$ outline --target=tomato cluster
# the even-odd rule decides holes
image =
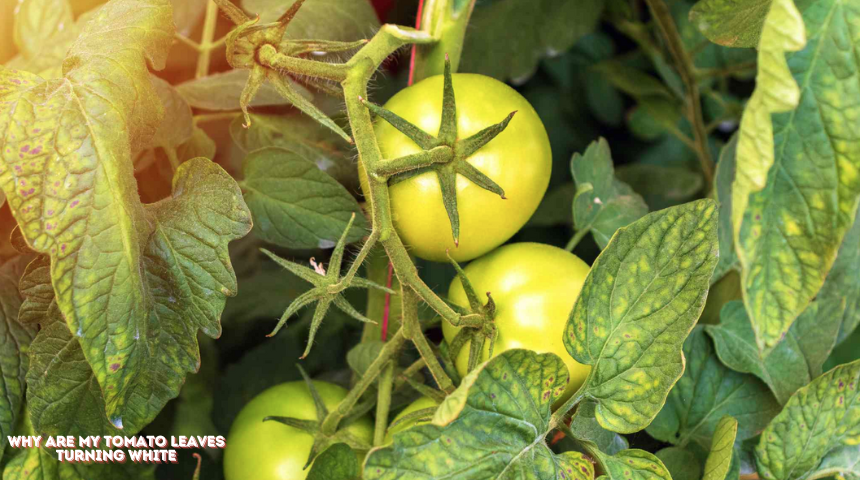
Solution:
[[[556,405],[570,397],[584,382],[591,368],[574,361],[564,348],[562,336],[569,315],[590,268],[574,254],[552,246],[533,243],[517,243],[499,247],[521,229],[535,211],[546,190],[551,170],[551,152],[547,134],[539,117],[527,100],[506,84],[482,75],[456,74],[451,77],[456,98],[457,138],[472,136],[516,110],[517,114],[502,131],[465,160],[504,189],[503,197],[461,177],[456,178],[456,203],[459,214],[459,243],[452,233],[451,218],[443,203],[443,190],[435,172],[426,171],[389,185],[394,227],[413,255],[432,261],[472,261],[463,271],[485,304],[490,293],[494,302],[495,340],[485,343],[481,361],[489,359],[491,342],[494,356],[517,347],[560,356],[571,373],[567,389]],[[226,479],[292,480],[305,478],[308,470],[301,470],[313,443],[309,434],[275,422],[262,423],[262,417],[275,416],[315,419],[315,410],[306,387],[298,381],[271,388],[248,404],[234,423],[225,457]],[[433,136],[439,131],[443,110],[443,76],[431,77],[399,92],[383,108]],[[423,150],[414,141],[393,126],[379,118],[374,128],[384,159],[400,158]],[[427,417],[401,419],[410,414],[438,406],[437,401],[423,396],[400,412],[392,421],[384,442],[392,443],[394,434],[429,421]],[[452,303],[468,309],[470,305],[460,277],[451,282],[448,297]],[[315,383],[329,408],[345,395],[341,388],[319,381]],[[454,361],[460,376],[467,375],[470,342],[464,343]],[[364,419],[350,426],[356,435],[369,441],[371,436],[370,422]],[[449,346],[461,329],[443,322],[443,334]],[[362,167],[358,168],[363,191],[369,192],[368,179]]]

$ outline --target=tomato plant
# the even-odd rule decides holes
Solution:
[[[311,480],[457,479],[804,480],[860,477],[860,393],[860,223],[859,6],[853,0],[289,0],[7,0],[0,2],[0,432],[0,470],[3,480],[50,480],[307,478]],[[178,462],[73,462],[52,447],[18,448],[17,435],[40,437],[226,438],[226,448],[174,449]]]

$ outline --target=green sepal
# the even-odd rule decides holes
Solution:
[[[446,55],[443,78],[443,100],[442,113],[439,132],[437,136],[438,140],[444,144],[450,145],[456,142],[458,129],[457,124],[456,103],[453,85],[450,61],[447,54]]]
[[[480,149],[505,130],[508,125],[518,111],[513,111],[501,122],[483,129],[470,137],[457,142],[458,154],[464,157],[469,157]]]

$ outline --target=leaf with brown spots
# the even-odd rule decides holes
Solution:
[[[459,388],[440,405],[432,422],[395,433],[393,445],[372,450],[365,463],[364,480],[382,480],[408,478],[412,480],[427,480],[441,478],[491,478],[500,480],[527,479],[592,480],[594,473],[592,464],[579,452],[566,452],[557,456],[547,445],[545,438],[550,429],[551,406],[566,387],[568,373],[566,367],[558,356],[517,349],[507,351],[479,366],[464,378]]]

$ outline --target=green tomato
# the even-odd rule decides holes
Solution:
[[[390,423],[393,424],[405,416],[413,412],[420,410],[437,407],[439,405],[434,399],[425,396],[416,400],[401,411]],[[408,429],[418,425],[429,423],[429,421],[423,421],[416,419],[412,419],[397,424],[389,428],[385,436],[384,442],[386,445],[392,443],[394,434]]]
[[[308,420],[317,420],[316,409],[311,395],[304,381],[293,381],[272,387],[259,394],[244,407],[232,424],[224,455],[224,472],[226,480],[304,480],[310,469],[303,470],[313,444],[313,437],[308,433],[274,421],[263,422],[263,418],[270,416],[282,416]],[[346,396],[347,391],[337,385],[315,380],[314,384],[327,408],[332,409]],[[371,444],[373,435],[373,427],[369,418],[363,417],[346,428],[357,438]]]
[[[390,186],[390,201],[395,229],[416,256],[433,261],[447,261],[446,250],[456,261],[467,261],[485,254],[511,238],[531,217],[546,192],[551,171],[552,159],[550,144],[545,128],[536,112],[526,99],[509,86],[493,78],[474,74],[454,74],[452,79],[457,105],[458,138],[465,138],[501,121],[513,111],[518,111],[505,130],[469,158],[469,163],[493,180],[505,191],[506,200],[458,175],[456,184],[460,229],[459,245],[454,244],[450,221],[444,206],[438,178],[435,172],[427,172]],[[435,75],[399,92],[386,103],[385,107],[430,134],[436,136],[441,124],[443,77]],[[382,119],[375,122],[375,132],[384,159],[393,159],[422,151],[415,143]],[[363,191],[367,192],[367,180],[363,168],[358,168]]]
[[[487,300],[486,292],[490,292],[496,306],[495,321],[497,332],[493,352],[494,356],[511,349],[521,348],[543,353],[553,353],[561,358],[568,368],[571,377],[565,391],[556,403],[556,407],[570,397],[582,384],[590,371],[590,366],[580,364],[573,359],[564,346],[563,337],[567,321],[589,271],[589,266],[575,255],[557,247],[534,243],[518,243],[504,246],[466,266],[464,270],[471,284],[485,304]],[[468,307],[468,301],[460,279],[456,277],[449,287],[449,299],[456,304]],[[468,341],[460,350],[455,363],[461,377],[467,373],[470,345]],[[447,342],[452,342],[460,329],[443,321],[443,333]],[[482,361],[489,359],[489,342],[486,341]]]

